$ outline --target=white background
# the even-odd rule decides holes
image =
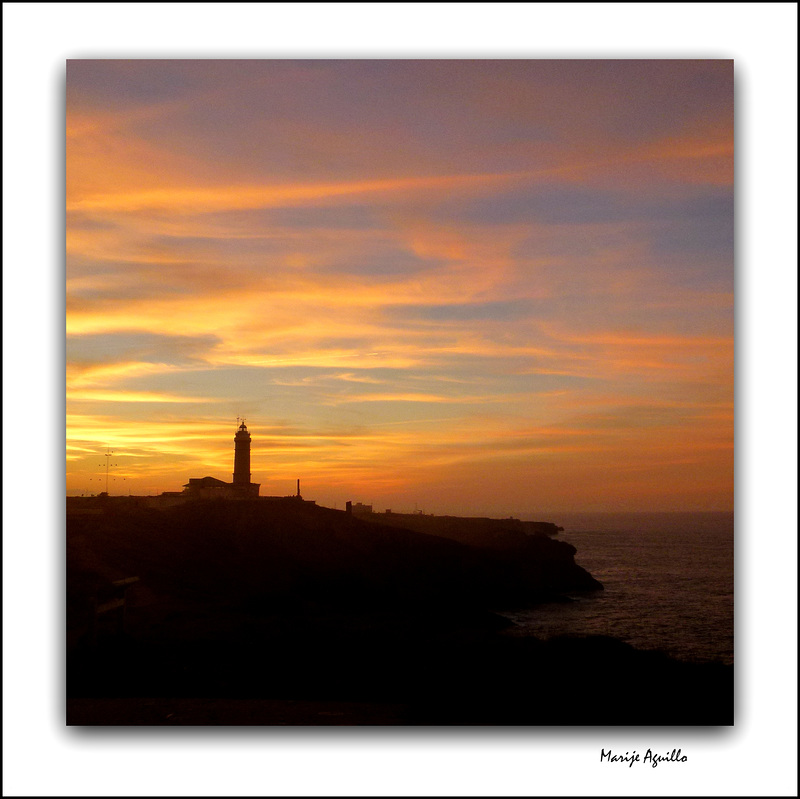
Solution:
[[[4,566],[4,795],[787,795],[797,795],[796,593],[797,127],[797,8],[795,4],[176,4],[3,4],[3,98]],[[360,728],[68,728],[64,726],[63,611],[64,529],[64,91],[66,58],[350,57],[734,58],[736,81],[737,249],[736,534],[736,724],[734,728]],[[682,749],[688,762],[648,767],[600,763],[600,747],[617,751]]]

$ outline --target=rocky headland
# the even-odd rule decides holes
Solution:
[[[496,611],[532,605],[568,592],[600,590],[600,584],[574,561],[575,548],[548,536],[443,518],[435,533],[356,516],[302,502],[221,501],[197,502],[156,510],[120,497],[92,503],[67,503],[67,687],[69,724],[443,725],[732,724],[731,668],[678,663],[656,653],[644,653],[610,638],[539,640],[504,634],[509,622]]]

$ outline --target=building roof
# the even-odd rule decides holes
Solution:
[[[207,476],[202,478],[190,478],[189,483],[183,486],[187,488],[200,488],[223,487],[227,487],[231,484],[210,476]]]

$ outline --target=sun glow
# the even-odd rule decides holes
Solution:
[[[415,63],[385,62],[396,96],[377,91],[370,62],[318,62],[312,79],[282,62],[252,61],[241,66],[254,80],[230,85],[211,62],[193,62],[191,87],[173,79],[173,62],[70,62],[67,90],[67,489],[81,494],[93,487],[104,447],[118,452],[115,490],[152,493],[179,489],[189,477],[231,478],[235,418],[246,415],[253,438],[252,477],[268,493],[290,493],[292,481],[302,476],[305,493],[332,507],[353,498],[406,510],[419,501],[440,512],[517,512],[546,508],[728,509],[732,501],[733,381],[732,92],[730,62],[640,62],[604,64],[610,84],[581,61],[559,76],[544,62],[441,62],[421,84]]]

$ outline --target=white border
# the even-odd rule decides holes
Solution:
[[[796,187],[797,8],[795,4],[424,4],[175,4],[143,3],[71,4],[4,3],[4,69],[4,300],[4,795],[796,795],[796,418],[797,308]],[[95,57],[604,57],[735,58],[737,95],[737,617],[738,723],[733,730],[455,730],[287,730],[278,735],[257,729],[135,729],[97,736],[63,728],[62,614],[57,610],[62,597],[63,421],[63,95],[65,59]],[[691,758],[686,766],[620,770],[599,764],[600,746],[629,749],[681,747]]]

